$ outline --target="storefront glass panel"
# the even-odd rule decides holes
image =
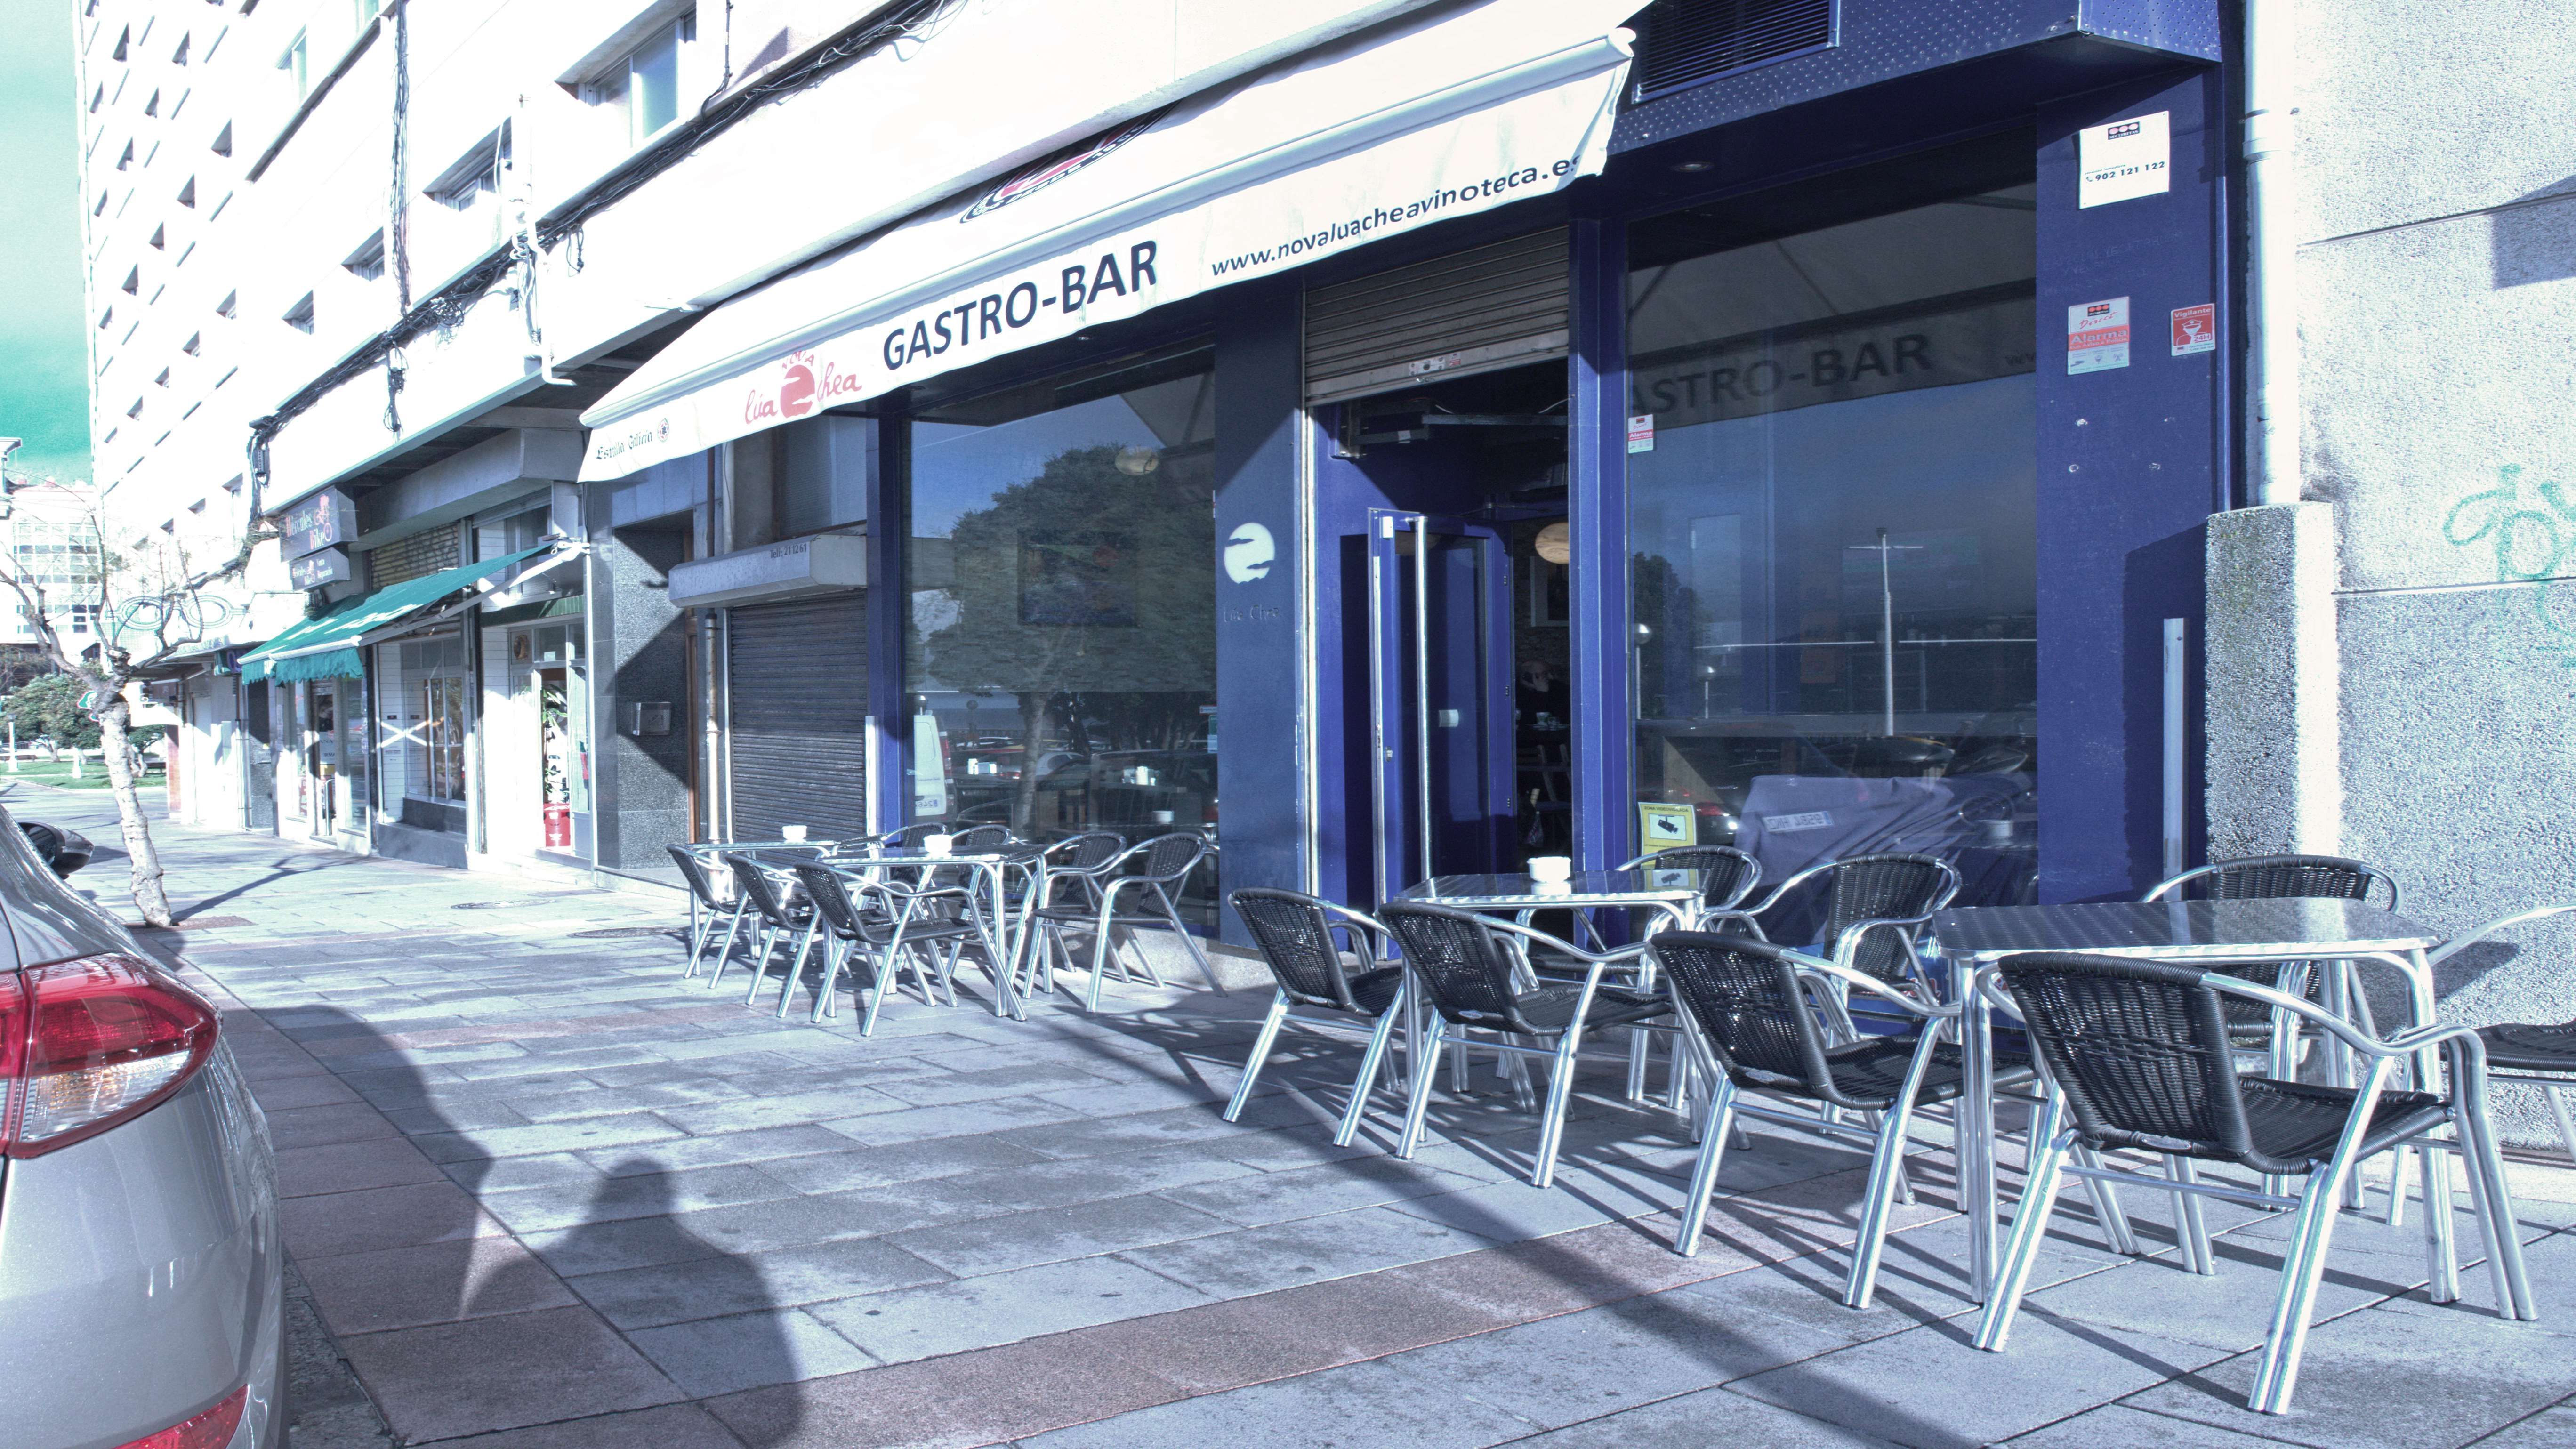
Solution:
[[[1950,859],[1965,875],[1962,904],[2020,899],[2036,870],[2036,636],[2033,187],[1987,179],[1942,199],[1879,210],[1831,195],[1719,208],[1643,224],[1634,232],[1629,307],[1635,442],[1628,463],[1640,847],[1730,842],[1756,855],[1772,883],[1814,863],[1878,851],[1923,851]]]
[[[462,832],[466,794],[465,746],[472,681],[466,646],[460,633],[441,637],[384,644],[377,649],[379,712],[381,716],[380,807],[387,816],[415,828]]]
[[[1103,829],[1137,840],[1178,830],[1217,830],[1212,375],[1204,349],[934,408],[910,421],[906,564],[910,601],[905,657],[909,819],[1008,824],[1024,838],[1042,841]],[[1213,870],[1200,870],[1184,908],[1203,924],[1213,922]]]

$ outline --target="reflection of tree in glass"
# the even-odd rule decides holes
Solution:
[[[948,690],[1015,694],[1022,724],[1022,765],[1012,807],[1012,826],[1024,834],[1032,830],[1040,761],[1049,743],[1059,741],[1079,757],[1099,751],[1169,751],[1193,746],[1214,681],[1214,520],[1200,468],[1168,466],[1136,477],[1116,467],[1116,445],[1070,449],[1049,460],[1038,476],[997,493],[989,506],[960,516],[953,529],[955,619],[923,640],[929,672]],[[1062,576],[1028,576],[1036,555],[1057,571],[1070,556],[1099,575],[1069,590]]]

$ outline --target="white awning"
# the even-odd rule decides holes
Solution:
[[[1631,38],[1619,25],[1639,0],[1488,0],[1481,5],[1354,36],[1134,121],[1081,149],[910,219],[727,302],[694,325],[581,418],[593,430],[581,477],[603,480],[1196,294],[1279,272],[1386,236],[1554,191],[1602,168]]]

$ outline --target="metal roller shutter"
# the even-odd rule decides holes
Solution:
[[[1309,291],[1305,317],[1305,399],[1311,405],[1341,401],[1433,379],[1470,375],[1568,355],[1570,343],[1568,235],[1562,227]]]
[[[804,825],[815,839],[840,839],[869,834],[864,777],[868,699],[865,591],[853,591],[794,601],[730,609],[727,613],[731,827],[736,840],[776,840],[785,825]]]

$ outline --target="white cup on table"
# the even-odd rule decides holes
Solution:
[[[801,824],[792,824],[781,827],[781,839],[789,843],[804,843],[808,837],[808,827]]]
[[[1539,856],[1529,858],[1527,865],[1528,872],[1533,879],[1543,884],[1561,885],[1570,880],[1573,865],[1569,856]]]
[[[927,854],[938,857],[944,857],[953,853],[954,837],[948,834],[933,834],[924,837],[922,844]]]

